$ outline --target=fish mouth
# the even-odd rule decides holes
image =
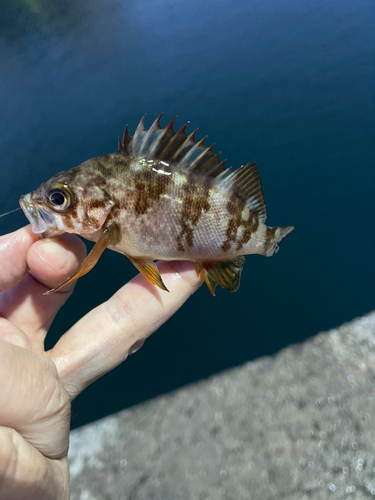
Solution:
[[[55,227],[53,214],[47,211],[41,206],[32,201],[30,193],[21,197],[19,203],[25,215],[29,221],[31,225],[32,232],[36,234],[41,234],[45,233],[49,229],[54,229]]]

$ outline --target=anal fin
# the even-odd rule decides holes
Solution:
[[[218,262],[214,261],[196,263],[196,270],[201,274],[213,296],[215,296],[215,289],[217,284],[226,289],[232,292],[237,291],[239,287],[241,274],[245,259],[244,256],[238,256],[231,260],[223,262],[222,261]]]
[[[215,291],[217,284],[218,283],[213,280],[212,280],[208,273],[208,272],[204,266],[208,263],[197,263],[195,264],[196,268],[196,272],[197,276],[202,276],[210,291],[213,296],[215,296]]]
[[[142,275],[152,283],[160,288],[165,291],[169,291],[165,285],[163,281],[156,265],[152,260],[148,260],[136,259],[131,257],[127,255],[127,256],[130,261]]]

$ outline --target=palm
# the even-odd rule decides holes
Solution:
[[[139,275],[116,293],[111,299],[89,313],[63,335],[51,351],[44,352],[44,340],[55,315],[71,294],[74,284],[69,285],[62,292],[44,296],[43,292],[55,286],[72,274],[86,253],[83,243],[75,236],[65,235],[54,240],[57,244],[47,253],[47,240],[40,240],[26,228],[0,238],[0,379],[3,381],[0,392],[0,499],[69,499],[67,458],[70,417],[70,401],[93,381],[126,359],[133,346],[146,338],[175,312],[200,284],[192,265],[187,263],[163,263],[159,267],[171,293],[159,291]],[[145,302],[149,310],[146,318],[144,314]]]

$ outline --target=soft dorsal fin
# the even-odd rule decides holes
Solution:
[[[222,179],[220,179],[220,184],[243,199],[246,203],[247,207],[258,215],[260,221],[264,223],[266,219],[266,208],[263,190],[260,177],[257,166],[253,161],[243,166],[242,166]]]
[[[133,138],[130,137],[126,126],[124,134],[123,141],[119,140],[119,152],[144,158],[148,160],[159,159],[170,163],[174,163],[177,167],[186,171],[198,173],[205,176],[214,177],[229,175],[230,171],[224,167],[225,161],[220,161],[219,157],[221,153],[213,153],[214,143],[209,148],[204,145],[205,137],[197,142],[195,136],[197,129],[188,135],[186,133],[186,128],[189,122],[184,125],[175,133],[173,125],[177,118],[172,119],[170,123],[163,129],[160,125],[160,121],[162,114],[160,114],[147,131],[144,126],[145,114],[142,118],[136,130]]]

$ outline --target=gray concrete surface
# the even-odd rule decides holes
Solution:
[[[72,500],[274,500],[343,499],[354,500],[375,498],[375,312],[326,333],[322,333],[302,344],[288,347],[273,357],[260,359],[104,419],[72,432],[70,453]]]

